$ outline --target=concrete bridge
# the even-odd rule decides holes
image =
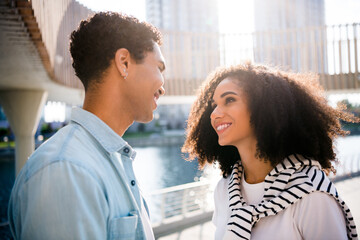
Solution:
[[[81,105],[84,95],[81,83],[74,74],[68,49],[69,35],[79,25],[80,21],[94,12],[74,0],[59,0],[55,1],[39,0],[0,0],[0,102],[15,134],[16,140],[16,171],[18,172],[34,149],[34,134],[40,118],[42,110],[46,101],[60,101],[73,105]],[[358,37],[360,33],[360,25],[355,23],[351,25],[325,26],[320,28],[294,29],[279,32],[264,32],[244,34],[205,34],[185,32],[169,32],[163,31],[164,35],[162,50],[167,62],[168,67],[165,73],[167,96],[161,99],[161,103],[165,104],[178,103],[187,99],[178,96],[187,96],[191,101],[197,88],[209,72],[217,66],[235,64],[246,59],[277,65],[296,71],[306,72],[311,71],[319,74],[320,82],[328,92],[359,92],[359,60]],[[276,42],[267,40],[276,37],[286,40]]]

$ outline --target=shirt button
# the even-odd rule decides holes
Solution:
[[[136,183],[135,180],[132,180],[131,183],[132,186],[135,186]]]
[[[126,147],[126,149],[125,147],[123,151],[126,153],[129,153],[130,149]]]

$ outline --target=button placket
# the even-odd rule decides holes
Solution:
[[[125,147],[123,151],[124,153],[128,154],[130,151],[131,150],[127,147]]]

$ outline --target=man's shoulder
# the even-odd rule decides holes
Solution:
[[[84,165],[85,160],[89,161],[93,156],[97,148],[94,146],[96,143],[88,133],[80,126],[76,124],[71,124],[66,126],[61,129],[49,139],[40,146],[29,158],[23,169],[26,173],[27,179],[42,169],[53,164],[61,162],[66,162],[70,164],[79,165],[79,166]]]
[[[39,158],[51,160],[56,159],[58,160],[62,158],[67,157],[67,155],[73,156],[79,154],[86,154],[83,148],[92,144],[91,136],[80,126],[76,124],[69,124],[61,129],[39,147],[31,156],[29,160],[33,158]]]

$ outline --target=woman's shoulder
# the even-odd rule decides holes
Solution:
[[[309,219],[307,220],[313,219],[317,217],[322,217],[326,220],[326,216],[337,216],[343,219],[343,213],[339,203],[335,199],[335,198],[327,193],[318,191],[315,191],[305,196],[302,200],[301,198],[295,206],[295,213],[298,217],[298,219]],[[334,218],[337,219],[339,218]]]
[[[228,189],[229,179],[231,177],[224,178],[223,176],[218,182],[216,186],[214,191],[215,201],[219,200],[228,199],[227,197],[228,193]]]
[[[342,239],[342,237],[346,237],[346,225],[344,215],[339,203],[335,199],[334,197],[325,192],[316,191],[307,195],[302,199],[299,200],[294,206],[294,220],[303,236],[319,236],[324,235],[327,230],[327,236],[332,237],[336,237],[333,239]]]
[[[223,177],[221,177],[221,180],[220,178],[216,186],[215,191],[218,190],[218,191],[225,190],[227,191],[229,182],[230,176],[229,176],[225,178]]]
[[[301,212],[312,210],[317,211],[315,212],[324,211],[334,211],[342,215],[342,210],[340,205],[335,198],[335,197],[326,192],[319,191],[315,191],[308,194],[302,199],[298,202],[297,207],[298,211]]]

